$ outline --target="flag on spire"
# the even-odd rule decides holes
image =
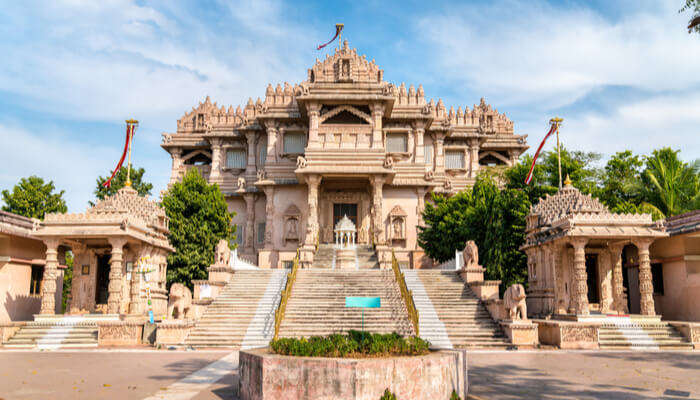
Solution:
[[[117,164],[117,165],[109,179],[103,183],[103,187],[107,187],[107,188],[111,187],[111,182],[121,168],[130,147],[130,143],[133,137],[136,125],[132,123],[127,123],[126,134],[126,138],[123,153],[120,159]]]
[[[337,24],[335,25],[336,29],[335,34],[332,39],[325,43],[317,46],[317,50],[319,50],[325,47],[329,44],[333,42],[335,39],[339,37],[344,26],[344,24]]]

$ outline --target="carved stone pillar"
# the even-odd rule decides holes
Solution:
[[[57,288],[56,281],[58,274],[58,266],[57,249],[60,242],[56,239],[48,239],[43,241],[46,247],[46,262],[42,279],[41,290],[42,296],[40,314],[49,315],[55,314],[55,297]]]
[[[372,148],[383,148],[382,120],[384,112],[384,108],[382,104],[373,104],[371,107],[372,131]]]
[[[386,240],[384,234],[382,202],[383,200],[383,186],[386,180],[384,176],[376,175],[372,177],[373,197],[372,205],[373,209],[373,224],[372,228],[375,244],[382,245],[386,243]]]
[[[265,239],[264,244],[265,248],[269,249],[273,248],[274,226],[274,214],[275,210],[274,203],[274,194],[275,190],[274,186],[264,186],[263,189],[265,193],[266,197],[266,209],[265,207],[266,214],[265,235]]]
[[[600,284],[599,295],[600,313],[607,314],[611,312],[613,300],[612,291],[612,277],[611,258],[609,252],[600,252],[598,258],[598,271],[600,278]]]
[[[246,224],[245,231],[244,244],[243,249],[245,254],[250,254],[254,253],[254,238],[255,206],[255,193],[247,193],[243,195],[246,205]]]
[[[425,163],[424,144],[424,137],[425,131],[422,127],[420,128],[414,128],[415,140],[415,157],[414,159],[416,164],[421,164]]]
[[[275,122],[266,123],[267,141],[267,153],[265,163],[265,165],[269,165],[276,162],[276,145],[278,133],[278,126]]]
[[[624,248],[624,244],[620,243],[608,244],[608,250],[610,254],[612,269],[612,281],[613,303],[612,308],[619,313],[626,314],[630,311],[628,311],[627,303],[624,292],[622,262],[622,249]]]
[[[570,240],[574,248],[573,272],[572,287],[572,303],[574,310],[577,315],[589,315],[587,276],[585,261],[585,246],[588,241],[586,238],[574,238]]]
[[[320,114],[321,104],[317,103],[309,103],[307,106],[307,111],[309,118],[309,129],[308,148],[320,148],[321,142],[320,144],[318,133],[319,135]]]
[[[554,273],[555,284],[554,297],[554,312],[557,314],[566,314],[567,306],[565,299],[564,266],[562,260],[562,254],[565,246],[561,243],[556,242],[552,244],[552,251],[551,256],[552,266]]]
[[[170,152],[172,159],[172,165],[170,183],[171,185],[177,182],[179,178],[180,170],[182,163],[182,148],[175,148],[170,150]]]
[[[642,315],[655,315],[655,311],[653,293],[653,287],[649,251],[649,247],[654,239],[645,238],[636,240],[635,239],[634,244],[638,249],[639,263],[639,279],[640,301],[640,311]]]
[[[471,141],[469,144],[469,163],[470,161],[469,170],[469,177],[475,178],[478,174],[480,166],[479,163],[479,148],[478,141]]]
[[[211,138],[209,139],[211,146],[212,152],[212,156],[211,171],[209,175],[209,179],[210,183],[216,183],[221,176],[222,140],[223,139],[217,138]]]
[[[445,165],[444,142],[444,138],[440,136],[436,135],[433,137],[435,149],[435,174],[444,174],[445,170]]]
[[[318,214],[319,214],[318,207],[319,188],[322,177],[319,175],[307,175],[306,178],[308,198],[308,213],[306,229],[305,245],[310,246],[314,246],[319,233],[319,229]]]
[[[247,161],[246,166],[245,175],[250,176],[255,176],[256,172],[256,154],[257,156],[256,147],[256,132],[252,131],[246,131],[245,135],[247,143]]]
[[[134,263],[133,268],[131,273],[129,314],[138,315],[143,314],[144,310],[141,299],[141,284],[143,275],[139,269],[139,260],[144,257],[148,257],[149,263],[154,263],[154,268],[158,269],[154,262],[155,261],[152,257],[153,253],[153,246],[146,246],[136,249],[135,253],[137,257]]]
[[[109,314],[116,314],[120,312],[121,299],[122,283],[123,253],[123,248],[126,243],[126,240],[122,238],[114,238],[109,240],[109,242],[112,248],[111,253],[108,291],[109,293],[107,310]]]

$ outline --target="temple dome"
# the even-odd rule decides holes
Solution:
[[[115,194],[97,202],[97,203],[86,211],[86,214],[95,216],[115,214],[128,214],[142,220],[144,224],[157,230],[167,232],[168,230],[168,218],[163,209],[154,201],[150,200],[146,197],[138,195],[137,191],[131,187],[126,186],[118,190]]]
[[[567,184],[554,195],[548,195],[531,208],[530,217],[534,216],[538,217],[537,226],[541,226],[550,225],[554,222],[568,215],[584,213],[593,214],[610,213],[607,207],[598,200],[589,195],[584,194],[567,182]]]

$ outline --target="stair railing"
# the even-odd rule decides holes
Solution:
[[[293,261],[292,271],[288,273],[286,283],[281,295],[280,301],[276,310],[275,311],[274,340],[278,340],[280,326],[285,314],[287,303],[292,291],[293,284],[294,284],[299,266],[299,249],[297,249],[296,255]]]
[[[414,303],[413,298],[412,291],[408,290],[406,285],[404,273],[400,271],[399,264],[397,259],[393,250],[392,251],[392,267],[403,299],[405,303],[409,318],[413,325],[416,336],[419,336],[419,315]]]

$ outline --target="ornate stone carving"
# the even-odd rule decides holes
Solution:
[[[43,242],[46,246],[46,263],[43,275],[41,293],[42,291],[41,308],[40,314],[55,314],[55,294],[57,289],[56,284],[58,261],[57,256],[58,240],[54,239],[50,239]]]
[[[180,283],[173,283],[170,289],[170,292],[168,298],[168,317],[172,317],[176,319],[184,319],[188,318],[191,310],[192,298],[192,294],[189,288]]]
[[[649,247],[653,240],[650,238],[639,238],[632,243],[637,247],[639,259],[639,280],[640,302],[640,311],[642,315],[655,315],[655,311],[653,295],[653,287],[651,271],[651,267],[649,253]]]
[[[245,191],[246,187],[246,181],[244,177],[239,177],[237,181],[237,190],[240,191]]]
[[[589,315],[588,293],[587,280],[587,275],[585,263],[585,246],[588,240],[585,238],[575,238],[571,240],[571,242],[574,248],[574,262],[572,286],[572,305],[576,314],[579,315]]]
[[[302,156],[298,156],[297,159],[297,169],[301,169],[306,168],[307,164],[307,163],[306,159]]]
[[[527,320],[526,292],[524,288],[521,284],[514,284],[509,287],[504,294],[504,305],[511,320],[521,319],[522,320]]]
[[[257,172],[257,180],[260,181],[266,180],[267,176],[266,171],[263,169],[259,169]]]
[[[481,268],[481,265],[479,265],[479,259],[478,248],[476,244],[473,240],[469,240],[466,244],[464,249],[462,253],[463,257],[463,269],[477,268]]]
[[[433,180],[435,175],[433,170],[429,170],[425,172],[424,179],[427,181],[431,181]]]
[[[453,190],[453,185],[452,180],[448,179],[446,179],[444,183],[444,190],[447,192],[449,192]]]
[[[394,160],[393,159],[390,155],[386,155],[384,162],[383,167],[387,169],[392,169],[394,164]]]
[[[228,266],[230,261],[231,251],[227,240],[222,239],[217,243],[216,250],[216,257],[215,264]]]
[[[405,240],[406,236],[405,231],[407,214],[398,204],[392,208],[389,215],[391,232],[391,240]]]
[[[288,241],[293,241],[297,242],[301,239],[299,232],[299,224],[301,217],[301,212],[296,205],[292,204],[287,209],[284,214],[284,238],[285,243]]]

